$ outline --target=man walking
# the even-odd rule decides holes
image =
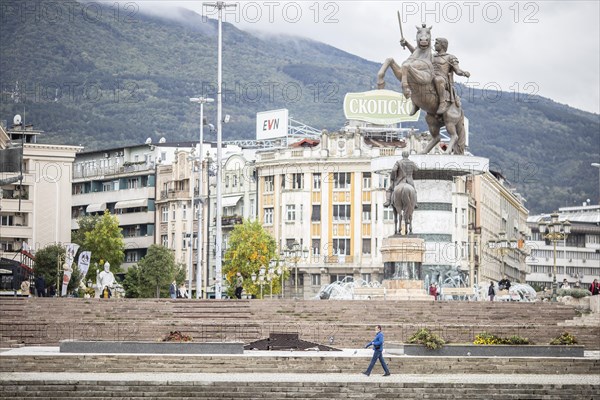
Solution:
[[[383,350],[384,337],[381,326],[377,324],[376,329],[376,335],[373,341],[369,342],[365,347],[366,349],[372,345],[374,350],[374,353],[370,363],[366,371],[363,372],[364,375],[369,376],[377,360],[379,360],[384,370],[384,376],[389,376],[390,374],[389,370],[386,364],[382,354]]]

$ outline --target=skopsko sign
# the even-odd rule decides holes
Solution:
[[[413,116],[409,115],[412,108],[412,100],[404,98],[403,94],[389,90],[374,90],[372,91],[357,93],[347,93],[344,99],[344,111],[346,119],[351,120],[358,120],[380,125],[386,125],[410,121],[415,121],[419,120],[420,110]]]

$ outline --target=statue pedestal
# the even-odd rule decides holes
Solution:
[[[382,283],[386,293],[386,299],[391,300],[412,300],[433,301],[433,297],[428,295],[425,290],[421,274],[421,267],[425,250],[425,241],[417,236],[392,236],[383,239],[381,251],[384,264],[384,279]]]

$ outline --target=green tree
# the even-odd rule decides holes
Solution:
[[[246,293],[256,295],[260,290],[260,286],[252,282],[250,278],[253,273],[258,276],[261,267],[268,268],[270,260],[273,259],[276,253],[276,241],[262,226],[258,221],[246,221],[242,224],[235,226],[229,238],[229,247],[225,254],[224,258],[225,264],[224,269],[224,273],[229,284],[229,294],[233,296],[234,285],[236,273],[240,272],[244,278],[244,282],[243,286]],[[279,278],[273,281],[273,292],[278,293],[280,289]]]
[[[71,237],[71,242],[80,245],[82,248],[85,244],[85,235],[87,232],[91,232],[100,220],[102,216],[98,215],[86,215],[77,219],[78,226],[78,230],[72,232]]]
[[[124,257],[124,241],[118,219],[115,215],[111,215],[107,209],[104,214],[97,220],[92,229],[84,233],[85,238],[81,249],[91,251],[91,255],[90,268],[85,279],[91,279],[94,283],[96,280],[96,269],[101,267],[107,260],[110,264],[111,272],[116,273],[121,271],[120,267]]]
[[[176,264],[174,256],[172,251],[165,247],[160,245],[151,245],[148,249],[146,256],[140,260],[138,264],[128,269],[123,285],[126,292],[126,297],[167,297],[170,283],[175,280],[179,283],[183,282],[185,278],[185,267],[180,264]]]
[[[35,255],[35,261],[34,272],[36,276],[41,276],[44,278],[47,287],[59,284],[55,291],[59,294],[62,289],[63,273],[63,266],[66,253],[65,246],[58,244],[51,244],[37,251]],[[73,270],[70,281],[67,288],[68,293],[77,288],[81,279],[81,273],[75,262],[72,266]]]

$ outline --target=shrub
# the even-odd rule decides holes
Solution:
[[[561,289],[557,291],[557,296],[570,296],[577,299],[582,298],[587,296],[591,296],[591,292],[585,289]]]
[[[503,344],[502,342],[502,338],[501,338],[497,336],[486,332],[483,332],[477,335],[476,335],[475,339],[473,343],[476,345],[494,345]]]
[[[559,336],[555,337],[550,343],[550,345],[573,345],[578,343],[577,339],[572,335],[567,332],[565,332]]]
[[[482,332],[475,337],[474,344],[477,345],[525,345],[530,344],[529,338],[524,338],[518,335],[514,335],[504,338],[486,332]]]
[[[433,333],[429,329],[421,328],[413,335],[408,339],[407,343],[415,344],[415,343],[424,345],[427,349],[433,350],[441,348],[446,342],[439,336]]]

